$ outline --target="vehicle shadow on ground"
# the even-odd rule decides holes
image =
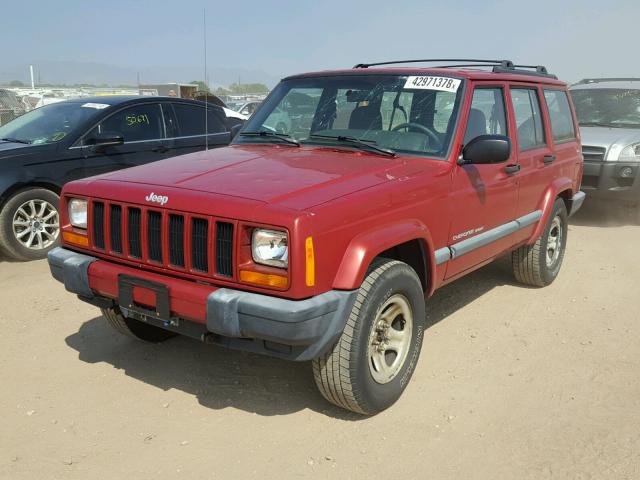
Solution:
[[[605,203],[590,202],[587,200],[584,205],[570,220],[570,224],[579,226],[598,227],[606,228],[638,225],[640,222],[640,215],[637,210],[639,207],[634,207],[605,202]]]
[[[78,331],[66,338],[67,345],[79,352],[79,359],[88,363],[107,362],[131,377],[165,390],[176,389],[196,396],[202,406],[216,410],[234,408],[266,416],[290,414],[308,408],[328,416],[348,421],[355,421],[367,418],[340,409],[326,402],[315,387],[310,363],[296,363],[204,344],[184,337],[178,337],[159,344],[147,344],[122,336],[111,329],[101,316],[85,321]],[[439,290],[428,302],[427,325],[432,326],[496,287],[514,282],[507,264],[500,260]]]

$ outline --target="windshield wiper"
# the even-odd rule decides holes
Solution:
[[[394,157],[397,155],[393,150],[377,146],[375,141],[371,140],[362,140],[355,137],[349,136],[344,136],[336,135],[338,136],[329,135],[315,134],[311,134],[308,138],[316,138],[337,140],[341,142],[345,142],[350,143],[363,149],[366,148],[374,151],[382,155],[387,156]]]
[[[1,138],[0,140],[8,142],[24,144],[29,144],[32,142],[28,141],[14,138]]]
[[[273,138],[281,140],[285,142],[300,147],[300,142],[290,137],[290,135],[282,133],[278,133],[269,131],[259,131],[257,132],[241,132],[239,136],[248,136]]]

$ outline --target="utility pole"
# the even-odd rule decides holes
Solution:
[[[30,65],[30,73],[31,85],[31,89],[33,90],[35,89],[34,76],[34,72],[33,65]]]

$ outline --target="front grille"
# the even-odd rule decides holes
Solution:
[[[162,215],[160,212],[150,211],[148,212],[147,225],[148,255],[150,260],[160,263],[163,263],[162,246]]]
[[[144,207],[93,200],[91,204],[92,218],[93,248],[117,256],[134,259],[143,264],[161,265],[166,268],[203,274],[217,275],[232,278],[234,274],[234,223],[208,217],[194,216],[187,214],[157,210],[148,210]],[[215,250],[215,259],[211,256]]]
[[[192,267],[196,270],[204,272],[208,272],[208,247],[209,249],[208,236],[209,222],[205,219],[197,218],[193,218],[191,227],[192,231],[191,238],[192,260]]]
[[[95,247],[101,249],[105,249],[104,224],[104,203],[98,202],[93,202],[93,231],[94,243]]]
[[[606,148],[602,147],[587,146],[583,145],[582,150],[583,156],[585,161],[598,162],[603,162],[605,157],[606,152]]]
[[[142,258],[141,221],[141,210],[138,208],[128,208],[128,241],[129,255],[138,259]]]
[[[181,215],[171,214],[169,217],[169,261],[171,265],[179,267],[184,267],[184,217]]]
[[[110,205],[110,233],[111,251],[117,253],[121,254],[123,252],[122,247],[122,209],[120,205]]]
[[[233,224],[225,222],[216,222],[216,270],[218,274],[226,276],[232,276],[233,270]]]

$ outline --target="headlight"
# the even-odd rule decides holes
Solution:
[[[623,162],[640,162],[640,143],[639,143],[628,146],[622,150],[618,158],[618,161]]]
[[[83,229],[87,229],[87,201],[79,199],[71,199],[68,205],[68,210],[70,222],[72,226]]]
[[[252,255],[253,259],[256,263],[273,266],[281,268],[288,268],[288,237],[286,232],[277,231],[262,229],[254,229],[252,236]]]

